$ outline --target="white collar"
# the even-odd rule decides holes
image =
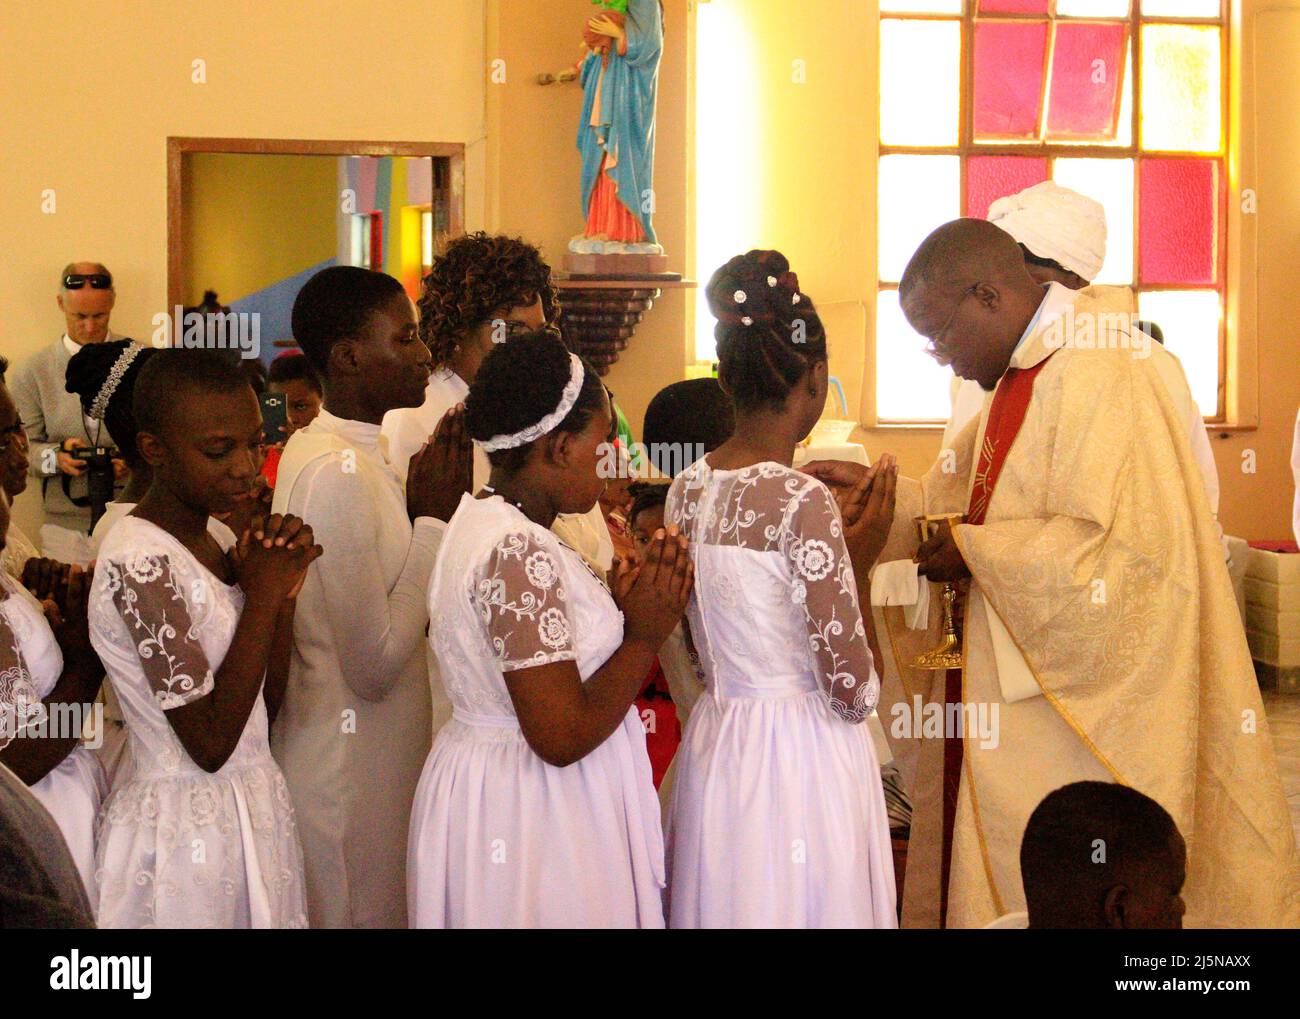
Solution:
[[[1030,345],[1026,342],[1035,334],[1043,331],[1065,314],[1066,309],[1072,306],[1078,298],[1079,292],[1071,289],[1058,282],[1053,281],[1045,286],[1046,293],[1038,309],[1013,350],[1010,367],[1023,367],[1025,359],[1030,356]]]
[[[470,386],[448,366],[432,371],[426,390],[429,394],[448,388],[460,403],[468,393]]]
[[[303,431],[315,434],[334,434],[363,449],[379,454],[388,463],[387,446],[387,439],[382,433],[382,426],[350,419],[344,419],[332,414],[322,407],[315,419]]]
[[[65,331],[61,338],[64,346],[70,356],[74,356],[81,349],[81,345],[74,342]],[[113,342],[122,339],[110,330],[107,334],[104,342]]]

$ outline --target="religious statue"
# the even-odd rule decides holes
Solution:
[[[588,20],[581,41],[585,56],[573,67],[540,79],[543,83],[579,79],[584,95],[576,142],[581,158],[580,192],[586,227],[569,241],[566,264],[575,271],[663,272],[666,261],[653,229],[654,196],[653,185],[654,130],[658,73],[663,41],[663,18],[660,0],[592,0],[602,11]],[[581,256],[622,256],[617,258],[585,258]]]

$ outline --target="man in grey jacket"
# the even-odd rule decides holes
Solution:
[[[78,397],[65,389],[67,363],[82,345],[118,338],[109,331],[109,319],[116,299],[111,275],[102,263],[76,262],[67,266],[61,275],[58,304],[66,319],[66,331],[56,342],[39,351],[13,372],[10,387],[29,439],[29,473],[41,480],[45,513],[40,535],[44,554],[61,561],[84,564],[90,558],[86,539],[91,521],[85,461],[77,457],[77,448],[115,445],[103,423],[84,414]],[[113,461],[117,483],[123,482],[127,468],[119,459]]]

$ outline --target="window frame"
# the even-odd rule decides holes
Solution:
[[[880,105],[884,94],[877,77],[874,133],[878,179],[881,159],[889,155],[957,156],[959,160],[959,209],[967,213],[967,163],[971,156],[1013,156],[1046,159],[1050,181],[1056,158],[1133,160],[1133,284],[1135,303],[1143,292],[1210,290],[1219,293],[1218,366],[1217,406],[1204,419],[1218,432],[1254,428],[1254,408],[1238,398],[1242,369],[1252,353],[1235,333],[1239,317],[1237,286],[1242,272],[1236,240],[1239,221],[1233,198],[1237,188],[1239,126],[1234,116],[1239,53],[1236,46],[1239,11],[1233,0],[1219,0],[1219,18],[1142,15],[1141,0],[1130,0],[1128,19],[1061,15],[1059,21],[1079,24],[1127,21],[1124,57],[1132,91],[1130,137],[1128,146],[1089,142],[974,140],[974,42],[976,21],[1056,21],[1057,0],[1048,0],[1048,13],[992,12],[982,18],[976,15],[978,0],[964,0],[960,14],[878,12],[875,43],[878,52],[881,23],[887,20],[957,22],[960,26],[960,61],[957,144],[944,146],[890,145],[880,140]],[[1217,281],[1213,285],[1143,284],[1139,254],[1141,166],[1144,158],[1207,159],[1218,160],[1224,208],[1219,210],[1220,249]],[[1220,110],[1219,143],[1217,151],[1143,150],[1141,142],[1142,26],[1151,24],[1219,27]],[[929,418],[882,418],[877,414],[878,360],[876,353],[879,293],[898,290],[898,282],[881,280],[876,257],[867,326],[871,337],[863,395],[863,424],[866,428],[929,430],[942,429],[947,421]],[[1050,31],[1044,58],[1045,89],[1051,68],[1052,35]],[[1040,111],[1039,134],[1049,113],[1046,101]],[[1123,91],[1117,92],[1117,110],[1123,106]]]

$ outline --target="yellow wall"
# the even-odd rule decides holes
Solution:
[[[0,93],[7,101],[0,122],[0,151],[5,152],[5,185],[0,191],[0,227],[5,255],[0,272],[0,318],[5,356],[17,361],[56,339],[63,326],[55,302],[58,271],[76,257],[103,260],[115,273],[119,296],[113,324],[122,332],[145,336],[152,317],[166,310],[166,139],[168,135],[463,142],[466,146],[467,226],[483,226],[485,141],[483,57],[484,0],[369,0],[364,4],[334,0],[230,0],[199,6],[166,0],[118,0],[90,5],[54,0],[37,4],[5,3],[0,38]],[[36,494],[31,489],[18,500],[17,521],[32,529],[40,516]],[[41,212],[42,189],[56,190],[55,214]],[[206,84],[192,83],[192,60],[206,61]],[[399,50],[385,26],[405,25]]]
[[[1222,484],[1220,516],[1229,532],[1249,538],[1284,538],[1290,536],[1293,483],[1289,460],[1300,393],[1300,346],[1296,333],[1294,268],[1300,264],[1300,191],[1296,185],[1296,167],[1300,165],[1300,0],[1242,0],[1240,158],[1233,180],[1238,189],[1253,188],[1258,195],[1258,213],[1242,216],[1239,203],[1232,203],[1229,243],[1237,245],[1241,333],[1256,344],[1242,379],[1247,401],[1258,401],[1258,429],[1216,436],[1213,443]],[[1242,471],[1246,456],[1255,458],[1256,474]]]
[[[331,156],[312,156],[187,153],[183,219],[187,260],[184,299],[189,306],[198,304],[206,289],[214,289],[223,305],[240,299],[335,256],[338,160]]]

